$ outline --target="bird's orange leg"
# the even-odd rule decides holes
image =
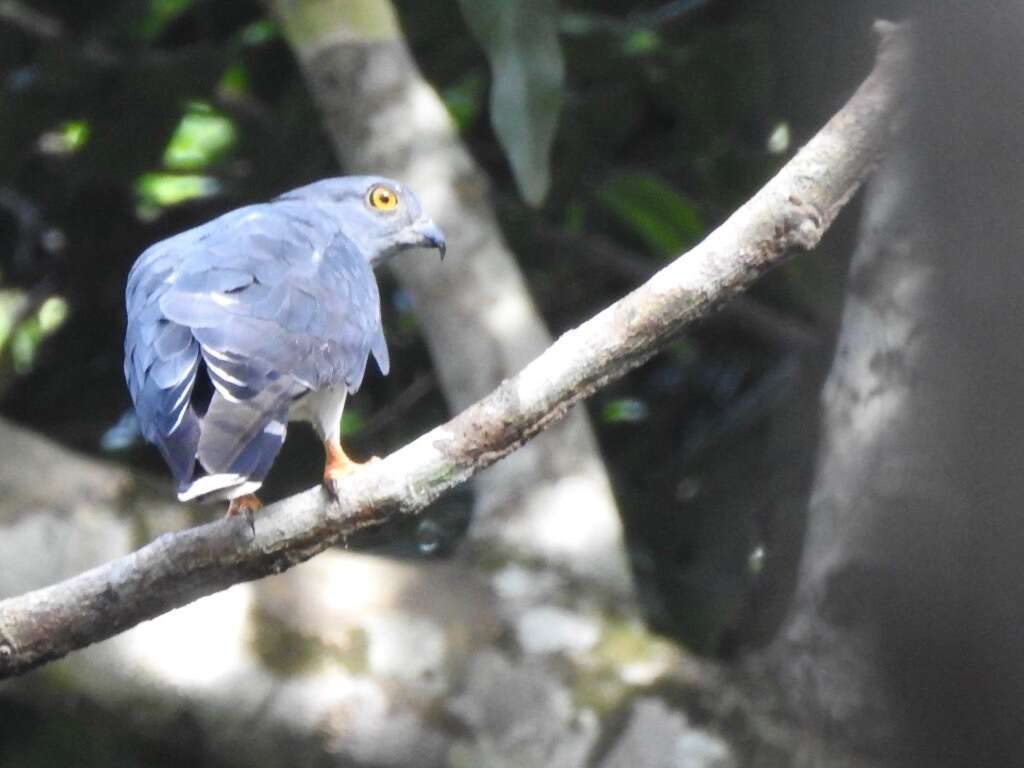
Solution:
[[[228,517],[244,514],[250,516],[261,509],[263,505],[256,495],[252,494],[247,494],[233,498],[230,500],[226,515]]]
[[[239,515],[244,515],[250,526],[255,535],[254,522],[254,514],[261,509],[263,505],[261,501],[253,494],[246,494],[231,499],[226,513],[226,517],[233,517]]]
[[[325,440],[323,444],[325,452],[324,484],[329,493],[337,499],[338,493],[338,483],[342,478],[355,472],[364,466],[380,460],[377,456],[372,457],[366,462],[356,462],[346,454],[337,440]]]

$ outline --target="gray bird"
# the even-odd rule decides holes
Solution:
[[[347,396],[359,389],[371,352],[382,374],[389,373],[389,355],[382,329],[379,296],[373,268],[398,251],[419,245],[437,248],[444,257],[446,239],[422,209],[415,195],[397,182],[379,177],[345,177],[322,180],[287,193],[268,203],[244,207],[151,246],[141,254],[128,276],[124,373],[144,437],[157,446],[170,468],[180,501],[230,500],[228,514],[251,514],[261,506],[255,495],[283,444],[289,420],[310,420],[323,442],[326,454],[324,483],[336,495],[336,481],[360,465],[345,455],[339,442],[340,420]]]

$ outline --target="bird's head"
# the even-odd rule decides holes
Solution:
[[[444,234],[422,210],[420,202],[413,192],[398,182],[387,178],[374,176],[347,176],[327,179],[310,184],[281,196],[280,200],[300,200],[311,203],[328,212],[338,222],[343,233],[353,241],[367,257],[372,265],[379,264],[395,253],[410,247],[424,247],[437,248],[443,259],[446,248]]]

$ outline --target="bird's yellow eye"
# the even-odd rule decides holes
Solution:
[[[380,211],[389,211],[395,209],[398,204],[398,196],[395,191],[385,186],[379,185],[372,188],[368,194],[368,202],[371,208]]]

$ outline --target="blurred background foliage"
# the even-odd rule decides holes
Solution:
[[[338,172],[317,113],[289,50],[261,4],[248,0],[0,0],[0,413],[75,447],[164,475],[157,453],[140,444],[122,378],[123,287],[130,264],[147,245],[232,208]],[[829,114],[867,69],[872,53],[866,23],[807,39],[831,63],[829,87],[807,97],[793,67],[802,32],[791,13],[798,0],[566,0],[399,2],[395,3],[418,62],[444,99],[467,144],[493,180],[493,200],[548,324],[558,334],[603,308],[698,240],[751,194]],[[653,622],[699,651],[726,655],[741,641],[756,642],[778,616],[751,622],[746,608],[773,564],[784,584],[795,563],[802,504],[792,504],[810,465],[817,380],[837,312],[844,258],[826,254],[794,262],[589,403],[626,521],[635,566]],[[446,411],[407,295],[381,275],[393,368],[391,377],[372,376],[347,411],[344,427],[356,455],[388,452],[445,418]],[[456,543],[470,505],[457,495],[424,520],[376,536],[375,543],[403,553],[442,555]],[[315,483],[318,445],[302,438],[289,441],[267,488],[271,498]],[[808,413],[788,434],[773,425],[786,410]],[[452,254],[451,269],[473,254]],[[869,2],[854,15],[870,18]]]

